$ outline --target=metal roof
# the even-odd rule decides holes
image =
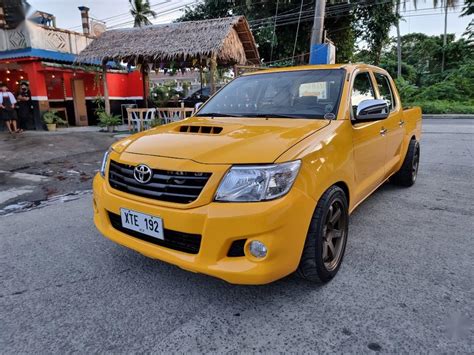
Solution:
[[[31,57],[35,58],[46,59],[60,62],[73,63],[76,57],[77,56],[73,54],[34,48],[24,48],[13,50],[0,52],[0,60],[12,60],[20,58],[27,58]]]

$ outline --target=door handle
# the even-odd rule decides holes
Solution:
[[[402,127],[405,123],[405,121],[401,120],[399,122],[399,126]]]
[[[387,131],[387,129],[383,127],[382,127],[380,131],[380,135],[385,136],[385,135]]]

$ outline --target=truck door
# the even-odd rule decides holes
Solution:
[[[386,136],[386,141],[385,176],[386,177],[390,176],[398,168],[398,164],[402,158],[401,153],[402,145],[405,133],[402,108],[400,103],[395,98],[393,86],[388,76],[382,73],[374,72],[374,76],[377,84],[377,98],[385,100],[389,106],[390,114],[388,118],[384,120],[385,128],[387,129]]]
[[[386,147],[385,124],[385,120],[380,120],[369,122],[357,122],[355,115],[359,103],[365,100],[376,98],[372,77],[368,71],[362,71],[357,73],[353,81],[351,96],[351,104],[352,108],[351,117],[353,132],[354,166],[355,180],[356,182],[355,201],[359,201],[364,198],[376,188],[383,181],[385,174],[385,154]]]

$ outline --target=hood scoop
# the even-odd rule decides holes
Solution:
[[[178,131],[182,133],[186,133],[205,134],[209,134],[216,135],[221,133],[223,129],[223,127],[214,126],[200,125],[183,125],[178,127]]]

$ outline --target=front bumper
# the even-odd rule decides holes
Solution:
[[[149,257],[159,259],[187,270],[217,277],[236,284],[265,284],[283,277],[295,271],[299,263],[312,214],[315,206],[315,201],[295,187],[285,196],[277,200],[257,203],[222,203],[214,202],[188,209],[173,208],[149,204],[132,198],[128,198],[122,193],[117,194],[98,173],[93,181],[94,199],[94,222],[99,231],[109,239],[139,252]],[[109,220],[109,213],[120,214],[120,208],[125,208],[152,215],[162,217],[165,229],[194,234],[202,235],[200,250],[197,254],[189,254],[153,244],[133,237],[114,228]],[[268,253],[264,259],[257,259],[248,254],[248,243],[252,240],[259,240],[267,245]],[[247,239],[245,247],[245,256],[231,257],[227,255],[232,242],[241,239]]]

